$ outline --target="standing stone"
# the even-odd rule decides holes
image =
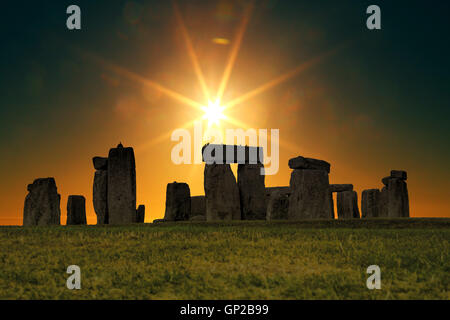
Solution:
[[[167,221],[184,221],[189,220],[189,216],[191,212],[191,204],[190,189],[187,183],[179,183],[175,182],[167,184],[166,197],[166,206],[164,220]]]
[[[391,177],[396,178],[403,180],[407,180],[407,172],[402,170],[391,170]]]
[[[120,143],[117,148],[112,148],[109,153],[108,160],[108,176],[107,197],[109,224],[121,224],[136,223],[136,179],[135,160],[133,148],[130,147],[124,148]]]
[[[288,163],[289,167],[292,169],[303,169],[320,170],[324,170],[328,173],[330,173],[330,163],[327,162],[323,160],[314,159],[310,158],[306,158],[301,156],[298,156],[298,157],[290,159]]]
[[[238,177],[237,181],[239,190],[240,200],[241,216],[242,220],[263,220],[266,218],[265,187],[264,164],[238,164]]]
[[[338,192],[349,191],[353,191],[353,185],[351,184],[331,184],[330,186],[331,192]]]
[[[145,205],[139,205],[138,209],[136,211],[136,222],[139,223],[144,223],[145,217]]]
[[[54,178],[42,178],[34,180],[33,184],[28,185],[28,190],[29,192],[26,197],[24,205],[23,224],[25,226],[37,226],[56,225],[60,225],[60,196],[57,192],[56,184]]]
[[[98,170],[107,170],[108,164],[108,158],[102,157],[94,157],[93,160],[93,164],[95,169]]]
[[[288,211],[289,220],[310,219],[333,219],[332,202],[328,174],[326,170],[295,169],[291,175],[290,184],[291,194],[289,198],[289,213]]]
[[[381,207],[382,216],[392,218],[409,217],[409,200],[407,186],[406,182],[402,179],[394,178],[388,178],[386,185],[382,190],[381,195]]]
[[[337,193],[337,202],[338,218],[343,219],[360,218],[360,214],[359,212],[357,199],[357,195],[356,191],[345,191]]]
[[[266,188],[267,203],[266,220],[270,221],[271,220],[288,220],[289,203],[290,187],[274,187],[272,188]]]
[[[84,196],[75,195],[71,195],[68,197],[67,208],[67,220],[66,224],[69,225],[86,225],[87,223],[86,219],[85,198]]]
[[[109,224],[108,213],[107,192],[108,180],[108,174],[107,170],[97,170],[95,173],[93,187],[93,202],[94,210],[97,216],[97,225]]]
[[[206,215],[207,221],[228,220],[241,220],[240,201],[239,190],[233,172],[232,172],[229,164],[205,164],[204,175],[204,185],[206,204]]]
[[[205,196],[192,196],[191,199],[191,210],[190,219],[197,216],[202,216],[206,218],[206,201]]]
[[[381,204],[380,190],[378,189],[369,189],[363,191],[362,194],[361,204],[362,218],[372,218],[381,217],[381,213],[380,202]]]

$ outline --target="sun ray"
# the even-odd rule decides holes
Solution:
[[[189,34],[185,25],[181,14],[178,6],[175,1],[172,1],[173,6],[177,22],[181,30],[188,52],[190,58],[192,63],[199,82],[206,100],[206,101],[210,101],[210,97],[209,90],[206,84],[203,73],[199,64],[198,59],[192,44]]]
[[[225,91],[233,68],[245,33],[249,21],[253,10],[254,4],[252,0],[246,9],[242,18],[241,24],[239,28],[236,36],[230,53],[228,62],[225,68],[220,85],[218,90],[217,97],[220,101],[222,98]]]

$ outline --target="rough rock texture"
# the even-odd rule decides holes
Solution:
[[[34,226],[38,225],[42,226],[49,225],[60,225],[60,196],[57,192],[56,184],[54,178],[42,178],[34,180],[33,184],[29,184],[27,188],[29,192],[26,197],[24,205],[23,220],[23,226]]]
[[[331,192],[338,192],[349,191],[353,191],[353,185],[351,184],[331,184],[330,186]]]
[[[188,220],[193,221],[206,221],[206,216],[204,215],[198,215],[190,217],[190,219]]]
[[[240,202],[239,191],[233,172],[232,172],[229,164],[205,164],[204,175],[204,185],[206,204],[206,215],[207,221],[228,220],[241,220]]]
[[[139,223],[144,223],[145,217],[145,205],[139,205],[138,209],[136,211],[136,222]]]
[[[206,201],[205,196],[192,196],[191,199],[191,212],[190,217],[201,216],[207,217],[206,216]]]
[[[67,220],[66,225],[86,225],[87,223],[86,218],[86,214],[85,197],[80,195],[71,195],[68,197],[67,208]]]
[[[108,166],[108,158],[102,157],[94,157],[93,160],[93,164],[95,169],[98,170],[107,170]]]
[[[402,170],[391,170],[391,177],[396,178],[403,180],[407,180],[407,172]]]
[[[364,190],[362,193],[361,206],[361,210],[362,218],[374,218],[379,217],[381,216],[380,199],[380,190],[378,189],[367,189],[369,190]]]
[[[266,216],[266,220],[288,220],[289,203],[290,187],[274,187],[272,188],[266,188],[267,205]]]
[[[290,184],[291,194],[289,198],[289,209],[288,214],[289,220],[310,219],[334,219],[331,204],[332,203],[328,173],[323,170],[303,170],[295,169],[291,175]]]
[[[174,182],[167,185],[166,194],[166,206],[164,220],[169,221],[184,221],[188,220],[191,212],[191,204],[190,189],[187,183],[180,183]]]
[[[106,170],[97,170],[94,177],[93,192],[93,204],[95,212],[97,216],[97,224],[101,225],[104,224],[108,224],[109,221],[108,216],[107,190],[108,180],[108,174]]]
[[[305,169],[320,170],[324,170],[328,172],[326,173],[330,173],[330,163],[326,162],[326,161],[298,156],[298,157],[290,159],[288,164],[291,169]]]
[[[109,224],[119,224],[136,223],[136,181],[135,160],[133,148],[129,147],[125,149],[120,143],[117,148],[112,148],[109,153],[108,160],[108,177],[107,198],[108,208]]]
[[[238,177],[237,181],[239,190],[240,200],[241,216],[242,220],[264,220],[266,217],[266,196],[265,185],[264,164],[238,164]]]
[[[360,218],[358,206],[357,195],[356,191],[345,191],[337,193],[337,204],[338,218],[343,219]]]
[[[382,189],[380,197],[381,216],[384,217],[394,218],[401,217],[409,217],[409,200],[407,186],[406,182],[404,180],[396,178],[390,178],[388,181],[386,186]]]

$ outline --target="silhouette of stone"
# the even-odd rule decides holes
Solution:
[[[380,200],[381,202],[380,194],[380,190],[378,189],[367,189],[369,190],[364,190],[362,193],[361,206],[361,210],[362,218],[373,218],[380,217],[381,215]]]
[[[242,220],[263,220],[266,218],[265,185],[264,164],[239,164],[237,173],[238,177],[237,181],[239,190],[240,200],[241,216]]]
[[[407,172],[402,170],[391,170],[391,177],[393,178],[397,178],[403,180],[407,180]]]
[[[324,170],[328,173],[330,173],[330,164],[327,162],[323,160],[314,159],[310,158],[306,158],[301,156],[298,156],[298,157],[290,159],[288,164],[291,169],[303,169],[320,170]]]
[[[266,220],[288,220],[289,203],[290,187],[273,187],[271,188],[266,188],[266,199],[267,205],[266,216]]]
[[[337,202],[338,218],[343,219],[360,218],[358,206],[357,195],[356,191],[345,191],[337,193]]]
[[[164,220],[169,221],[184,221],[188,220],[191,212],[191,204],[190,189],[187,183],[180,183],[174,182],[167,185],[166,194],[166,206]]]
[[[404,217],[409,217],[409,200],[407,186],[406,182],[404,180],[396,178],[389,178],[385,187],[381,190],[380,201],[381,213],[383,217],[395,218]]]
[[[107,190],[108,180],[108,172],[105,170],[97,170],[94,175],[93,192],[93,202],[94,210],[97,216],[97,224],[99,225],[108,224],[109,221],[108,216]]]
[[[205,196],[192,196],[191,199],[191,212],[190,217],[200,216],[204,216],[206,220],[206,201]]]
[[[33,226],[60,225],[60,196],[57,192],[56,184],[54,178],[41,178],[34,180],[33,184],[28,184],[27,189],[29,192],[26,197],[24,205],[23,220],[23,226]]]
[[[204,185],[206,204],[206,215],[207,221],[230,220],[241,220],[240,202],[239,191],[233,172],[232,172],[229,164],[205,164],[204,175]]]
[[[331,206],[332,202],[328,174],[326,170],[295,169],[291,174],[290,185],[291,194],[289,198],[289,209],[288,214],[289,220],[310,219],[330,219],[334,218]]]
[[[113,148],[109,151],[108,162],[108,176],[107,197],[109,224],[119,224],[136,223],[136,181],[135,160],[133,148],[130,147],[124,148],[120,143],[117,148]]]
[[[144,223],[145,217],[145,205],[139,205],[137,210],[136,211],[136,222],[139,223]]]
[[[338,192],[349,191],[353,191],[353,185],[351,184],[331,184],[330,186],[331,192]]]
[[[71,195],[68,197],[67,208],[67,220],[66,224],[69,225],[86,225],[87,223],[86,219],[85,198],[84,196],[76,195]]]
[[[197,222],[203,221],[206,221],[206,216],[204,215],[195,215],[197,216],[193,216],[188,220],[192,221]]]
[[[386,187],[388,185],[389,181],[391,178],[389,175],[388,177],[386,177],[382,178],[382,182]]]
[[[93,164],[95,169],[98,170],[107,170],[108,164],[108,158],[102,157],[94,157],[93,160]]]

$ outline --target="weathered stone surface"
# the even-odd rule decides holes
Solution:
[[[343,219],[360,218],[360,215],[358,207],[357,195],[356,191],[345,191],[337,193],[337,202],[338,218]]]
[[[338,192],[349,191],[353,191],[353,185],[351,184],[331,184],[330,186],[331,192]]]
[[[174,182],[167,185],[166,194],[166,206],[164,220],[169,221],[184,221],[188,220],[191,212],[191,204],[190,189],[187,183],[180,183]]]
[[[201,216],[205,216],[206,218],[206,201],[205,196],[192,196],[191,199],[191,212],[190,217]]]
[[[264,164],[238,164],[238,184],[240,199],[241,216],[242,220],[264,220],[266,217],[266,206]]]
[[[407,186],[406,182],[404,180],[395,178],[390,178],[387,185],[383,188],[380,196],[380,200],[381,212],[383,217],[395,218],[402,217],[409,217],[409,200]]]
[[[85,197],[80,195],[71,195],[68,197],[67,208],[67,220],[66,225],[86,225],[87,223],[86,218],[86,214]]]
[[[108,178],[107,197],[109,224],[119,224],[136,223],[136,181],[135,160],[133,148],[129,147],[125,149],[121,144],[116,148],[112,148],[109,153],[108,160]]]
[[[195,221],[199,222],[202,221],[206,221],[206,216],[204,215],[198,215],[190,217],[191,218],[188,220],[193,221],[195,222]]]
[[[391,170],[391,177],[400,179],[404,180],[407,180],[407,172],[402,170]]]
[[[288,220],[289,203],[290,187],[274,187],[272,188],[266,188],[267,205],[266,216],[266,220],[270,221],[271,220]]]
[[[108,158],[102,157],[94,157],[93,160],[93,164],[95,169],[98,170],[107,170],[108,166]]]
[[[204,175],[204,185],[206,204],[206,213],[207,221],[228,220],[241,220],[240,202],[239,191],[233,172],[232,172],[229,164],[205,164]]]
[[[289,209],[288,214],[289,220],[310,219],[330,219],[334,218],[331,206],[332,202],[328,175],[325,170],[319,170],[295,169],[291,175],[290,184],[291,194],[289,198]]]
[[[139,223],[144,223],[145,217],[145,205],[139,205],[137,210],[136,211],[136,222]]]
[[[34,226],[38,225],[42,226],[49,225],[60,225],[60,196],[57,192],[56,184],[54,178],[42,178],[34,180],[33,184],[28,185],[27,189],[29,192],[26,197],[24,205],[23,220],[23,226]]]
[[[97,170],[95,173],[93,187],[93,202],[94,210],[97,216],[97,224],[101,225],[104,224],[108,224],[109,221],[108,216],[107,190],[108,180],[108,172],[105,170]]]
[[[362,218],[373,218],[380,217],[381,215],[380,200],[381,202],[380,194],[380,190],[378,189],[367,189],[369,190],[364,190],[362,193],[361,206],[361,210]]]
[[[320,170],[324,170],[328,173],[330,173],[330,164],[326,161],[298,156],[298,157],[290,159],[288,164],[291,169],[303,169]]]

